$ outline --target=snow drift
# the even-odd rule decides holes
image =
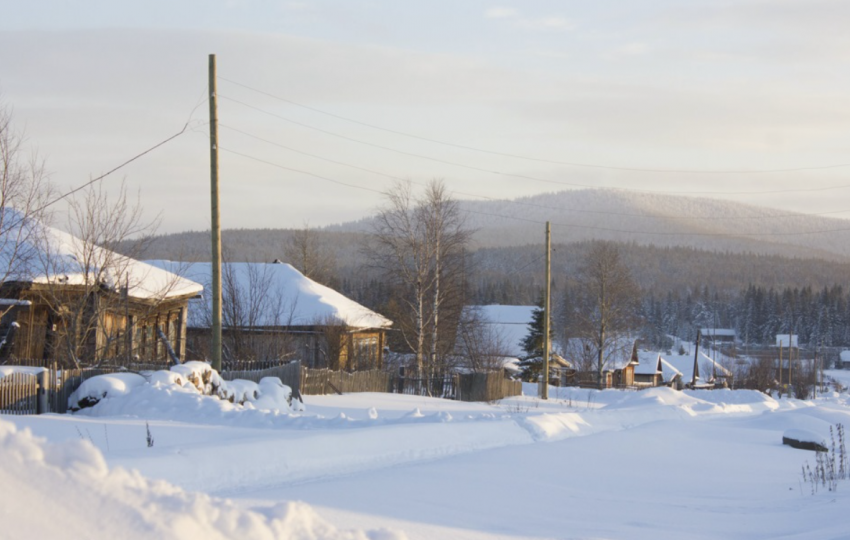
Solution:
[[[47,443],[5,421],[0,421],[0,460],[5,464],[0,470],[0,520],[3,524],[3,536],[10,538],[80,538],[103,539],[122,538],[128,540],[155,538],[167,540],[205,538],[210,540],[244,538],[258,539],[325,540],[400,540],[406,538],[404,534],[385,530],[367,531],[341,531],[324,521],[306,504],[289,502],[262,509],[244,510],[227,501],[200,494],[187,492],[164,481],[151,481],[134,472],[108,468],[100,452],[85,440],[67,442],[60,445]]]

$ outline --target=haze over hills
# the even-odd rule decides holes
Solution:
[[[552,242],[567,243],[596,239],[635,243],[662,247],[685,246],[704,250],[811,258],[844,259],[850,256],[850,220],[798,213],[715,199],[665,195],[607,189],[564,191],[533,196],[510,201],[460,201],[461,209],[467,213],[468,226],[476,230],[475,247],[505,247],[543,243],[543,221],[552,222]],[[358,221],[327,227],[328,231],[362,232],[370,230],[372,217]]]

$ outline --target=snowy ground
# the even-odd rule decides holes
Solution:
[[[814,454],[781,445],[782,433],[796,428],[828,437],[830,424],[850,425],[848,394],[834,394],[814,401],[776,400],[754,391],[677,392],[667,389],[627,392],[552,388],[548,403],[527,396],[495,404],[465,403],[390,394],[354,394],[342,396],[306,396],[307,411],[288,415],[234,410],[194,415],[151,405],[139,417],[82,415],[1,418],[0,457],[4,463],[0,520],[29,534],[48,503],[66,508],[61,513],[89,532],[75,536],[101,538],[197,538],[216,529],[222,538],[518,539],[522,538],[725,539],[778,538],[823,539],[850,538],[846,509],[850,499],[850,480],[840,484],[837,492],[820,491],[814,496],[799,474],[804,461],[814,465]],[[61,489],[52,487],[55,480],[20,470],[47,468],[51,464],[77,477],[60,479]],[[92,489],[113,495],[100,511],[83,509]],[[56,444],[36,455],[44,445],[14,430],[10,422]],[[9,467],[21,444],[31,458],[26,468]],[[107,466],[139,470],[143,477],[107,470]],[[156,443],[146,447],[146,421]],[[124,524],[133,531],[115,534]],[[113,516],[101,526],[103,512]]]

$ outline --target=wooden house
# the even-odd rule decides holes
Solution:
[[[609,342],[603,354],[604,361],[601,385],[599,379],[597,352],[594,346],[589,340],[582,338],[570,338],[564,351],[564,358],[577,369],[575,376],[576,383],[582,386],[609,388],[635,387],[635,368],[639,363],[637,352],[637,343],[634,339],[624,338]]]
[[[222,335],[224,359],[229,360],[246,360],[299,359],[308,367],[352,371],[382,367],[386,333],[393,322],[337,292],[306,277],[290,265],[276,261],[272,263],[223,263]],[[211,298],[207,296],[192,302],[187,332],[189,355],[198,358],[209,357]],[[211,263],[194,263],[183,265],[169,261],[147,261],[156,266],[180,272],[193,280],[204,284],[208,291],[211,281]]]
[[[640,351],[637,353],[638,359],[638,363],[634,368],[635,385],[647,387],[660,386],[665,383],[664,376],[664,367],[662,363],[661,353],[648,351]]]
[[[839,359],[837,365],[838,368],[846,369],[850,369],[850,350],[844,350],[839,353]]]
[[[43,224],[28,222],[17,225],[31,230],[25,234],[12,230],[5,231],[5,235],[15,235],[15,239],[0,238],[0,266],[6,270],[4,279],[0,286],[0,336],[7,337],[0,349],[0,361],[23,359],[38,363],[50,362],[91,364],[107,360],[120,363],[141,361],[167,363],[169,354],[167,342],[181,360],[185,355],[187,311],[190,298],[198,296],[203,289],[200,285],[177,275],[105,249]]]
[[[705,342],[710,342],[718,344],[727,343],[734,343],[736,340],[736,332],[734,329],[724,328],[700,328],[700,338]]]

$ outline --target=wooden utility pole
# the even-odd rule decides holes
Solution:
[[[222,356],[222,313],[221,250],[221,239],[219,205],[219,174],[217,115],[216,66],[215,54],[209,54],[209,106],[210,130],[211,206],[212,277],[212,303],[211,358],[212,368],[220,372]]]
[[[789,364],[788,371],[788,384],[790,389],[792,382],[792,371],[793,349],[793,335],[789,333],[788,363]]]
[[[550,319],[551,269],[551,231],[550,222],[546,221],[546,226],[545,247],[546,251],[545,264],[545,290],[544,297],[543,362],[542,379],[540,389],[540,399],[548,400],[549,371],[550,349]]]
[[[698,361],[699,349],[701,337],[701,331],[702,330],[698,329],[695,346],[695,352],[693,368],[692,374],[691,387],[694,388],[696,384],[697,375],[698,371]]]

